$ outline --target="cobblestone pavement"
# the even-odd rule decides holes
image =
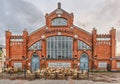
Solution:
[[[35,80],[31,81],[23,80],[0,80],[0,84],[120,84],[120,83],[112,83],[100,82],[96,82],[89,80],[91,81],[87,80],[70,80],[72,79],[68,80],[46,80],[40,79],[42,80]]]
[[[52,80],[46,79],[48,80],[41,79],[37,79],[29,81],[29,80],[18,79],[16,80],[2,79],[0,79],[0,84],[120,84],[120,72],[116,73],[108,72],[101,72],[103,73],[99,72],[101,73],[90,73],[89,80],[85,79],[87,80],[73,80],[69,78],[68,80]]]

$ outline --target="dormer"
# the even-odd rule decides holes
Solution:
[[[73,24],[73,19],[74,17],[72,12],[71,14],[65,11],[61,8],[61,3],[58,3],[58,8],[49,14],[46,14],[46,26],[49,28],[64,28],[62,27],[66,28],[70,28]]]

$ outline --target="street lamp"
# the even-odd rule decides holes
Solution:
[[[4,79],[4,74],[6,66],[6,64],[4,60],[3,71],[2,69],[3,73],[3,77]]]
[[[45,68],[45,60],[46,60],[44,56],[42,54],[42,68]]]
[[[89,62],[88,63],[88,77],[87,77],[89,80]],[[89,59],[88,57],[88,62],[89,60]]]
[[[12,75],[12,70],[10,68],[9,72],[10,76]],[[9,61],[9,65],[11,62],[11,58],[6,59]],[[10,65],[8,66],[10,67]]]
[[[26,65],[24,61],[24,77],[26,80]],[[27,60],[26,59],[26,57],[24,56],[22,56],[23,61]]]
[[[98,68],[96,66],[97,55],[96,55],[92,58],[94,59],[93,62],[94,60],[93,69],[94,69]]]
[[[110,64],[107,64],[107,67],[108,71],[111,71],[111,67],[113,58],[108,59],[110,60]]]

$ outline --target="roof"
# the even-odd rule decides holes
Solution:
[[[48,14],[48,16],[56,12],[58,14],[60,14],[64,12],[69,15],[71,15],[71,14],[61,8],[61,3],[59,1],[58,6],[58,8]]]
[[[79,27],[75,25],[73,25],[73,27],[78,28],[80,30],[81,30],[86,33],[90,35],[91,35],[91,33],[87,31],[82,28]]]

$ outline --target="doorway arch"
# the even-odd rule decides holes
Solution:
[[[36,71],[36,70],[40,69],[40,60],[39,56],[35,53],[34,52],[31,60],[31,69],[32,71]]]
[[[89,66],[89,58],[87,54],[86,53],[82,53],[84,54],[81,54],[80,61],[80,70],[88,70]]]

